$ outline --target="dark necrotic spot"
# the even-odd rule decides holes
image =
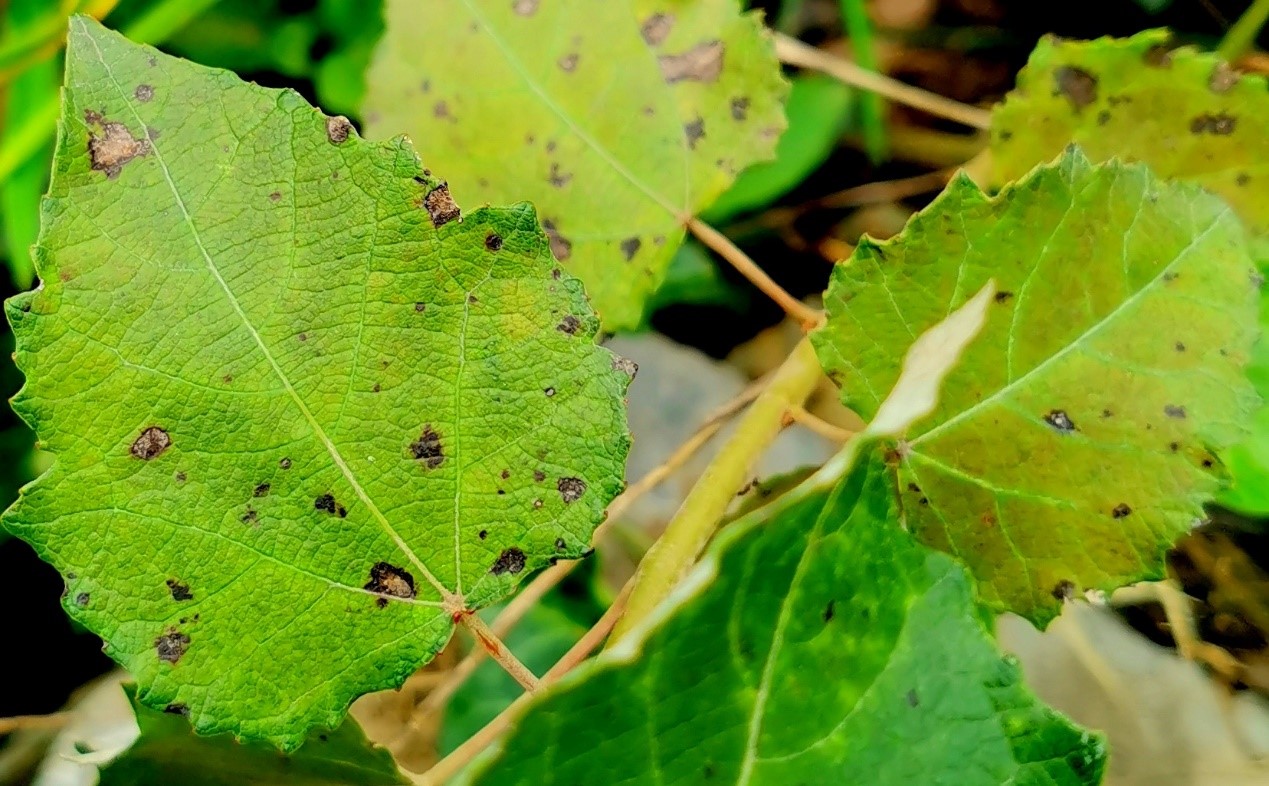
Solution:
[[[104,172],[109,180],[118,177],[124,165],[136,158],[148,155],[151,149],[150,139],[136,139],[124,124],[106,121],[97,113],[90,110],[85,113],[86,120],[99,128],[100,134],[90,132],[88,146],[92,170]]]
[[[910,707],[915,708],[919,706],[919,698],[916,689],[910,689],[905,696],[906,701]]]
[[[419,461],[428,469],[434,469],[442,465],[444,458],[444,454],[439,433],[435,431],[431,424],[426,424],[417,440],[411,443],[409,447],[414,458]]]
[[[521,549],[513,547],[507,549],[500,554],[491,567],[490,574],[499,575],[506,573],[516,574],[522,571],[526,564],[526,556]]]
[[[189,636],[173,628],[159,637],[155,641],[155,648],[158,659],[164,662],[175,664],[180,660],[187,650],[191,642]]]
[[[170,593],[173,600],[180,601],[193,600],[193,595],[188,585],[176,579],[167,579],[165,583]]]
[[[549,183],[554,187],[561,188],[568,184],[574,175],[568,173],[562,172],[558,163],[552,163],[550,167],[550,172],[548,178]]]
[[[242,523],[250,525],[255,525],[258,520],[258,513],[252,508],[249,505],[241,516],[240,519]]]
[[[533,477],[536,482],[541,482],[545,480],[546,476],[545,472],[541,470],[535,470],[533,473]]]
[[[75,604],[80,607],[86,607],[90,601],[90,594],[86,592],[81,592],[76,595],[74,599]]]
[[[566,315],[557,326],[557,330],[570,335],[575,335],[580,327],[580,321],[575,315]]]
[[[1240,76],[1234,69],[1224,62],[1219,62],[1214,69],[1209,79],[1209,88],[1214,92],[1220,94],[1226,93],[1238,83]]]
[[[994,296],[994,301],[999,304],[1002,304],[1007,302],[1013,298],[1013,293],[1009,291],[998,291]]]
[[[542,499],[538,498],[533,500],[532,507],[535,509],[539,509],[543,507],[544,503]]]
[[[1064,601],[1071,600],[1075,597],[1076,587],[1072,581],[1063,579],[1056,584],[1051,592],[1052,596],[1059,601]]]
[[[433,113],[436,118],[441,119],[449,118],[450,114],[447,103],[444,101],[439,101],[434,106]]]
[[[556,393],[555,387],[546,387],[543,392],[548,397],[553,397]]]
[[[562,262],[567,260],[571,255],[572,243],[559,232],[553,220],[545,218],[542,222],[542,226],[548,237],[552,254],[557,260]]]
[[[694,120],[684,125],[684,132],[688,145],[690,149],[695,149],[697,142],[705,136],[704,123],[703,118],[698,117]]]
[[[1198,135],[1205,133],[1221,136],[1233,133],[1237,124],[1237,117],[1223,112],[1218,114],[1202,114],[1197,116],[1191,121],[1190,128],[1191,133]]]
[[[190,713],[188,706],[182,703],[173,703],[165,706],[163,711],[168,714],[180,715],[181,716],[188,717]]]
[[[478,538],[482,540],[486,539],[488,535],[488,531],[483,529],[478,532]]]
[[[277,202],[281,199],[282,195],[280,191],[274,191],[269,194],[270,201]]]
[[[426,309],[426,304],[417,301],[414,305],[414,309],[416,313],[423,313]]]
[[[1153,46],[1145,52],[1143,59],[1147,66],[1158,68],[1163,68],[1170,67],[1172,63],[1172,55],[1173,47],[1166,44],[1159,44]]]
[[[1046,414],[1044,417],[1045,422],[1059,432],[1065,434],[1070,433],[1076,430],[1076,426],[1067,414],[1062,410],[1055,409]]]
[[[658,46],[668,37],[674,22],[673,15],[659,13],[653,15],[643,22],[640,29],[644,42],[650,46]]]
[[[314,502],[314,509],[344,518],[347,514],[346,508],[338,503],[332,494],[326,493],[316,498]]]
[[[511,474],[509,469],[504,468],[500,473],[500,477],[505,480],[510,478]]]
[[[558,59],[557,64],[560,69],[567,73],[571,73],[576,69],[578,62],[580,56],[576,53],[570,53]]]
[[[363,588],[368,591],[378,594],[407,599],[414,598],[416,594],[414,580],[411,574],[401,568],[382,561],[374,564],[370,570],[370,578]],[[377,604],[381,609],[387,605],[388,599],[380,596],[377,600]]]
[[[584,481],[578,478],[572,477],[560,477],[557,482],[557,488],[564,503],[568,504],[577,500],[585,493],[587,487]]]
[[[1125,503],[1119,503],[1112,509],[1112,517],[1116,519],[1121,519],[1126,517],[1132,513],[1130,506]]]
[[[333,144],[340,144],[347,140],[353,129],[351,122],[345,117],[341,116],[327,117],[326,124],[326,129],[328,140]]]
[[[631,237],[620,241],[620,249],[624,257],[627,262],[631,261],[641,247],[641,240],[637,237]]]
[[[424,199],[424,205],[434,226],[439,227],[451,221],[461,218],[461,211],[452,198],[449,191],[447,184],[443,183],[428,192]]]
[[[1182,406],[1169,404],[1164,407],[1164,412],[1167,417],[1178,419],[1184,419],[1186,416],[1186,409]]]
[[[737,121],[743,121],[747,118],[747,114],[750,103],[750,99],[743,97],[732,98],[730,105],[730,109],[733,119]]]
[[[174,478],[177,483],[182,483],[186,482],[187,478],[186,472],[179,471],[174,474]]]
[[[1087,71],[1076,67],[1068,66],[1058,67],[1054,72],[1054,78],[1057,92],[1065,96],[1076,110],[1080,110],[1096,101],[1098,84],[1097,79]]]
[[[130,450],[131,455],[139,459],[147,461],[152,460],[167,450],[171,445],[171,439],[168,433],[163,428],[156,426],[151,426],[143,430],[131,445]]]
[[[677,54],[660,56],[658,60],[663,78],[669,84],[684,81],[715,82],[722,72],[724,59],[724,46],[720,40],[712,40],[703,42],[684,52]]]
[[[291,459],[285,457],[279,460],[279,467],[284,470],[289,470],[292,465]]]
[[[253,491],[253,497],[259,498],[267,496],[271,489],[271,484],[267,482],[256,485]]]
[[[561,552],[566,550],[566,544],[563,538],[557,538],[554,543],[555,550]]]
[[[485,240],[485,246],[488,251],[495,252],[499,251],[503,245],[503,240],[501,236],[492,232],[487,234]]]
[[[1174,347],[1177,352],[1186,352],[1186,345],[1180,341],[1175,341]]]
[[[822,613],[822,618],[825,623],[831,622],[835,615],[835,601],[830,600],[827,604]]]
[[[143,103],[148,102],[154,97],[154,89],[151,85],[145,84],[139,84],[134,91],[134,96],[136,100]]]
[[[638,371],[638,367],[635,362],[626,358],[618,356],[614,356],[612,360],[612,368],[625,374],[630,378],[634,378]]]

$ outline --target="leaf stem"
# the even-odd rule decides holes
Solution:
[[[855,64],[783,34],[775,33],[776,54],[785,63],[822,72],[850,85],[877,93],[896,102],[973,128],[986,129],[990,127],[991,113],[987,110],[961,103],[918,88],[881,74],[871,72]]]
[[[843,443],[855,436],[857,432],[841,427],[820,418],[808,411],[801,405],[789,407],[787,414],[789,419],[800,424],[819,435],[833,442]]]
[[[460,622],[471,631],[482,648],[529,693],[539,688],[539,680],[505,645],[501,640],[475,612],[460,615]]]
[[[1269,20],[1269,0],[1257,0],[1242,14],[1238,20],[1226,33],[1219,45],[1216,53],[1228,62],[1232,62],[1254,47],[1255,41],[1261,30]]]
[[[54,730],[62,728],[71,720],[72,712],[56,712],[51,714],[17,716],[0,718],[0,735],[4,735],[21,730]]]
[[[699,554],[712,536],[739,488],[747,481],[758,458],[784,427],[789,410],[802,404],[821,379],[821,367],[809,340],[804,338],[775,373],[769,385],[750,407],[738,425],[736,431],[711,462],[661,536],[645,556],[636,573],[628,608],[610,639],[610,646],[649,615],[672,590],[695,562]]]
[[[873,74],[880,74],[872,24],[863,0],[840,0],[843,24],[851,45],[852,54],[859,67]],[[857,97],[865,148],[869,159],[875,164],[886,158],[888,145],[885,121],[885,107],[881,94],[875,91],[866,91]]]
[[[691,218],[686,221],[687,228],[702,242],[721,256],[755,286],[784,309],[786,313],[800,322],[805,330],[813,329],[822,319],[822,314],[800,302],[781,287],[747,255],[722,233],[696,218]]]

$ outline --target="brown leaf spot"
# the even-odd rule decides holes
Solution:
[[[176,579],[167,579],[165,583],[174,601],[183,601],[192,600],[194,597],[188,585]]]
[[[147,461],[152,460],[167,450],[171,445],[171,439],[167,431],[157,426],[149,426],[139,435],[130,446],[130,454],[136,458]]]
[[[684,132],[688,145],[689,149],[695,149],[697,142],[701,139],[705,137],[704,123],[703,118],[698,117],[691,122],[684,124]]]
[[[670,85],[682,81],[695,81],[708,83],[716,81],[722,72],[725,47],[719,39],[703,42],[689,50],[678,54],[660,56],[658,60],[664,81]]]
[[[1171,66],[1172,62],[1172,55],[1173,47],[1166,44],[1159,44],[1153,46],[1145,52],[1143,59],[1147,66],[1158,68],[1167,68]]]
[[[551,163],[550,172],[548,178],[549,183],[554,187],[561,188],[569,183],[573,179],[573,174],[562,172],[558,163]]]
[[[169,714],[179,715],[187,718],[190,714],[188,706],[182,703],[173,703],[165,706],[162,712]]]
[[[566,543],[563,538],[557,538],[554,543],[555,550],[559,552],[565,551],[567,547]]]
[[[1097,79],[1087,71],[1076,67],[1068,66],[1061,66],[1054,71],[1054,77],[1057,93],[1064,95],[1077,111],[1081,110],[1096,101],[1098,84]]]
[[[1060,433],[1064,434],[1068,434],[1077,430],[1075,425],[1065,411],[1055,409],[1046,414],[1044,417],[1045,422]]]
[[[88,146],[92,169],[104,172],[108,179],[116,179],[124,166],[135,158],[147,155],[152,148],[149,139],[138,139],[133,136],[126,126],[120,123],[105,120],[97,113],[89,110],[84,114],[88,123],[97,125],[100,134],[90,132]]]
[[[557,330],[570,335],[575,335],[580,327],[580,321],[575,315],[566,315],[557,326]]]
[[[291,459],[285,457],[279,460],[279,467],[284,470],[289,470],[292,465]]]
[[[78,607],[86,607],[90,601],[90,594],[86,592],[81,592],[75,595],[74,602]]]
[[[148,84],[139,84],[134,91],[134,98],[138,101],[144,103],[149,102],[154,97],[154,87]]]
[[[634,361],[620,356],[614,356],[612,362],[612,368],[625,374],[630,378],[634,378],[638,371],[638,366]]]
[[[447,103],[444,101],[439,101],[434,105],[433,112],[434,116],[439,119],[445,119],[451,117]]]
[[[334,116],[326,118],[326,129],[328,140],[333,144],[341,144],[346,141],[353,130],[351,122],[345,116]]]
[[[273,202],[277,202],[281,200],[282,194],[278,191],[274,191],[269,194],[269,199]]]
[[[271,488],[271,484],[267,482],[256,485],[253,491],[253,497],[260,498],[267,496],[270,492]]]
[[[1076,594],[1076,586],[1072,581],[1064,579],[1058,582],[1051,591],[1052,596],[1059,601],[1068,601],[1073,600]]]
[[[641,240],[637,237],[631,237],[620,241],[620,249],[626,262],[630,262],[640,249],[641,245]]]
[[[491,567],[490,574],[499,575],[506,573],[517,574],[525,568],[526,562],[526,556],[521,549],[513,547],[507,549],[500,554]]]
[[[453,220],[461,219],[461,211],[452,198],[446,183],[442,183],[427,194],[424,200],[424,205],[434,226],[439,227]]]
[[[539,0],[515,0],[512,4],[513,11],[518,15],[527,17],[533,15],[538,10]]]
[[[567,260],[571,255],[572,242],[559,233],[552,219],[543,219],[542,226],[548,237],[552,254],[557,260],[562,262]]]
[[[735,97],[730,102],[730,109],[732,118],[737,121],[743,121],[747,119],[747,115],[750,101],[747,97]]]
[[[658,46],[667,38],[673,26],[674,20],[673,15],[658,13],[645,20],[641,26],[640,31],[645,43],[650,46]]]
[[[248,525],[255,526],[258,520],[258,512],[249,506],[248,506],[240,517],[241,522]]]
[[[319,511],[325,512],[332,515],[337,515],[341,518],[346,517],[347,513],[346,508],[338,503],[332,494],[327,493],[317,497],[314,501],[314,508]]]
[[[155,648],[158,659],[164,662],[175,664],[183,657],[191,642],[190,636],[172,628],[155,640]]]
[[[426,424],[417,440],[411,443],[409,447],[414,458],[422,463],[426,469],[435,469],[442,465],[444,458],[444,453],[441,443],[441,437],[431,424]]]
[[[570,53],[558,59],[557,64],[560,69],[567,73],[571,73],[576,69],[578,62],[580,56],[576,53]]]
[[[492,232],[487,234],[485,240],[485,248],[491,252],[497,252],[503,247],[503,240],[501,236]],[[417,306],[422,304],[415,304]]]
[[[542,508],[544,503],[542,499],[538,498],[533,500],[532,506],[534,509],[538,509]]]
[[[1240,74],[1236,71],[1228,64],[1220,61],[1214,69],[1209,79],[1209,88],[1214,92],[1220,94],[1226,93],[1236,85],[1240,79]]]
[[[1119,503],[1112,509],[1112,517],[1116,519],[1121,519],[1126,517],[1132,513],[1132,509],[1125,503]]]
[[[545,472],[541,470],[535,470],[533,473],[533,477],[536,482],[542,482],[545,480],[546,476]]]
[[[1204,133],[1221,136],[1232,134],[1237,124],[1237,118],[1227,113],[1223,112],[1219,114],[1204,114],[1196,116],[1190,123],[1190,132],[1198,136]]]
[[[370,579],[362,588],[376,594],[408,599],[416,597],[414,580],[411,574],[403,569],[381,561],[373,565],[370,570]],[[387,597],[379,597],[376,602],[380,608],[386,607],[389,601]]]
[[[569,504],[581,498],[587,489],[586,483],[579,478],[571,477],[560,477],[557,482],[557,488],[562,500],[565,504]]]
[[[488,531],[483,529],[478,532],[478,539],[484,540],[488,537]]]
[[[1170,404],[1164,407],[1164,412],[1167,417],[1178,419],[1186,419],[1186,411],[1183,406]]]
[[[999,304],[1004,304],[1013,298],[1013,293],[1009,291],[998,291],[994,296],[994,301]]]

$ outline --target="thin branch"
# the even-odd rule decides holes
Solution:
[[[775,373],[770,384],[749,408],[729,440],[716,455],[659,538],[638,566],[627,612],[619,622],[610,642],[614,642],[648,616],[672,590],[691,567],[712,536],[738,490],[749,479],[753,466],[784,426],[784,419],[790,407],[801,405],[814,390],[822,376],[820,364],[808,339],[804,338]]]
[[[792,317],[798,320],[806,331],[819,324],[822,318],[822,314],[800,302],[781,287],[747,255],[726,237],[715,229],[695,218],[686,221],[686,226],[700,241],[720,255],[755,286],[779,305]]]
[[[57,712],[52,714],[42,715],[33,715],[17,716],[0,718],[0,736],[22,730],[54,730],[59,729],[66,725],[72,717],[72,712]]]
[[[973,128],[986,129],[990,127],[991,113],[986,110],[958,102],[877,73],[870,72],[853,63],[780,33],[775,33],[776,54],[785,63],[822,72],[847,84],[879,94],[896,102]]]
[[[838,426],[822,419],[809,412],[802,405],[790,406],[786,414],[789,419],[800,424],[819,435],[835,442],[843,443],[855,436],[856,432]]]
[[[473,612],[461,614],[460,620],[473,634],[482,648],[528,692],[538,689],[539,680],[505,645],[501,639]]]

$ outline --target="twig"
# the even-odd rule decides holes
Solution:
[[[712,227],[695,218],[686,221],[687,228],[703,243],[721,256],[756,287],[778,304],[792,317],[798,320],[805,330],[810,330],[822,320],[822,314],[800,302],[781,287],[749,257],[725,236]]]
[[[72,712],[57,712],[52,714],[40,715],[29,715],[0,718],[0,735],[8,734],[20,730],[54,730],[59,729],[68,723],[72,717]]]
[[[1269,20],[1269,0],[1256,0],[1243,13],[1235,24],[1226,33],[1217,50],[1217,54],[1227,61],[1233,61],[1254,47],[1256,39],[1263,28]]]
[[[843,443],[854,436],[856,432],[838,426],[822,419],[807,411],[803,405],[790,406],[786,414],[789,419],[800,424],[819,435],[835,442]]]
[[[539,680],[505,645],[497,635],[473,612],[461,614],[460,620],[474,635],[482,648],[527,691],[535,691],[539,685]]]
[[[661,536],[640,563],[626,613],[619,622],[610,641],[616,641],[650,614],[668,594],[695,562],[699,554],[712,536],[739,488],[749,479],[753,465],[783,428],[785,416],[790,407],[802,404],[819,383],[822,371],[809,339],[803,338],[776,372],[770,384],[749,408],[735,432],[711,462]]]
[[[632,504],[683,466],[720,430],[731,417],[757,398],[770,380],[763,378],[753,382],[736,396],[710,412],[694,433],[660,464],[651,470],[612,502],[608,509],[606,521],[595,532],[593,543],[598,543],[613,522],[617,521]],[[485,659],[487,653],[483,647],[474,647],[418,705],[404,729],[386,745],[393,753],[418,730],[421,720],[441,711],[450,699]],[[504,607],[489,627],[496,637],[506,637],[527,612],[581,563],[577,561],[559,563],[544,570]]]
[[[865,69],[855,64],[780,33],[775,33],[776,53],[782,62],[822,72],[850,85],[877,93],[894,101],[973,128],[986,129],[990,127],[990,111],[964,104]]]
[[[429,786],[439,786],[459,772],[508,728],[513,718],[517,717],[533,695],[527,693],[521,695],[493,719],[425,773],[420,775],[407,774],[413,783]],[[626,603],[634,583],[633,579],[628,581],[607,611],[541,679],[542,686],[553,684],[587,658],[607,636],[624,612]]]

